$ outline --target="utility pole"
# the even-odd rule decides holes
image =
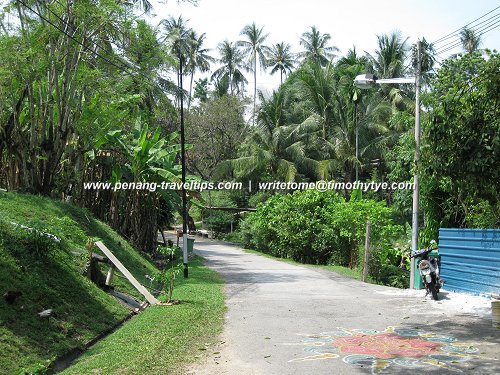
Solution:
[[[355,181],[358,181],[359,177],[359,170],[358,172],[359,166],[359,134],[358,123],[357,108],[359,100],[357,92],[355,91],[353,96],[354,108],[354,114],[355,138],[355,160],[356,158],[355,164],[356,162],[355,171]]]
[[[186,168],[185,145],[184,115],[183,100],[184,95],[183,86],[183,72],[182,68],[183,62],[182,55],[183,54],[179,53],[179,74],[180,96],[180,122],[181,144],[181,153],[182,175],[182,210],[183,232],[183,245],[182,243],[183,251],[184,278],[188,278],[188,251],[187,247],[188,243],[188,229],[187,222],[188,224],[187,201],[186,190],[185,186],[186,182]]]
[[[421,69],[421,43],[419,39],[417,42],[417,62],[415,78],[416,91],[415,102],[415,144],[414,167],[414,185],[412,211],[412,254],[418,250],[419,219],[419,177],[420,145],[420,103]],[[410,289],[415,289],[415,259],[411,257],[410,284]]]

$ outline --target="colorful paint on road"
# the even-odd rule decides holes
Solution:
[[[476,357],[479,350],[470,344],[459,342],[455,337],[424,332],[417,329],[413,329],[394,327],[389,327],[384,331],[360,329],[350,329],[338,328],[332,331],[318,334],[305,334],[303,340],[297,344],[305,346],[304,351],[309,355],[289,361],[294,362],[310,361],[340,358],[346,363],[365,367],[370,366],[373,374],[378,374],[389,367],[396,366],[411,368],[430,366],[442,368],[455,372],[463,372],[455,365],[460,362],[464,362]]]

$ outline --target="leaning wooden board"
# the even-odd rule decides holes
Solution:
[[[115,256],[101,241],[97,241],[95,244],[108,258],[115,266],[130,282],[146,299],[152,306],[160,302],[141,284],[140,284],[128,270]]]

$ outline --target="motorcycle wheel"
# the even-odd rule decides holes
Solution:
[[[432,298],[437,301],[438,299],[438,293],[436,289],[434,284],[429,282],[428,287],[432,295]]]

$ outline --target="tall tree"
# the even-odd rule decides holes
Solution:
[[[257,60],[262,69],[266,69],[266,54],[269,49],[264,43],[269,34],[264,34],[263,28],[258,28],[254,21],[252,24],[246,25],[240,33],[243,36],[247,39],[238,41],[238,46],[242,47],[244,54],[246,54],[248,61],[254,76],[253,114],[253,118],[255,122],[257,89]]]
[[[407,40],[409,38],[404,39],[400,31],[395,31],[390,34],[377,35],[378,43],[378,48],[375,52],[375,56],[368,55],[373,65],[374,72],[376,73],[379,78],[394,78],[403,76],[405,69],[404,63],[408,49]]]
[[[217,48],[220,56],[219,63],[223,65],[213,73],[211,79],[216,81],[216,85],[222,83],[227,84],[231,95],[235,94],[235,91],[238,94],[242,92],[245,84],[248,82],[244,76],[242,70],[247,70],[247,66],[245,63],[244,55],[237,45],[237,44],[225,40],[224,42],[220,43]]]
[[[207,53],[211,50],[204,48],[203,44],[207,35],[204,33],[198,36],[194,30],[190,30],[189,35],[189,52],[186,69],[186,73],[190,74],[190,85],[189,92],[188,111],[191,107],[192,95],[193,83],[194,75],[197,70],[201,72],[206,72],[210,70],[210,63],[216,62],[214,58]]]
[[[72,149],[79,148],[80,136],[78,129],[85,111],[91,107],[103,84],[109,76],[114,76],[119,85],[122,81],[123,61],[103,40],[115,40],[113,34],[106,34],[112,24],[126,18],[123,9],[113,4],[104,4],[101,8],[90,2],[81,7],[69,1],[65,4],[59,2],[25,2],[10,10],[17,10],[17,24],[11,36],[2,39],[2,58],[3,70],[1,85],[7,89],[10,104],[2,109],[2,117],[9,119],[0,126],[0,159],[5,158],[8,164],[5,169],[10,176],[9,189],[23,188],[36,193],[47,195],[52,193],[64,159]],[[98,119],[93,118],[94,122],[87,123],[95,132]],[[105,54],[108,58],[106,62],[100,57]],[[30,61],[29,70],[23,62]]]
[[[296,83],[299,88],[299,97],[303,100],[308,103],[309,110],[319,116],[321,120],[322,130],[322,135],[325,140],[330,138],[331,132],[334,125],[334,103],[336,92],[334,77],[334,68],[331,64],[324,68],[312,61],[302,66],[295,74]]]
[[[236,152],[239,145],[243,142],[246,135],[244,116],[244,102],[236,96],[225,95],[221,97],[213,97],[202,103],[191,111],[187,119],[187,135],[193,145],[192,149],[188,151],[188,170],[204,179],[208,180],[212,178],[212,174],[215,168],[223,161],[236,157]]]
[[[299,124],[286,125],[284,103],[284,90],[280,89],[269,98],[265,98],[260,91],[260,106],[257,116],[257,123],[247,140],[242,146],[239,153],[239,157],[221,165],[231,171],[238,177],[262,178],[264,176],[287,181],[294,181],[306,175],[313,178],[325,178],[325,163],[311,158],[307,151],[309,145],[321,142],[320,131],[320,120],[315,114]]]
[[[477,51],[482,42],[481,39],[481,35],[475,32],[475,30],[465,27],[460,31],[460,42],[461,40],[463,50],[467,53],[471,53]]]
[[[421,77],[423,84],[430,85],[430,80],[433,75],[432,71],[436,60],[436,53],[433,44],[428,42],[424,37],[420,42],[420,51]],[[417,42],[412,47],[411,51],[412,55],[412,66],[416,71],[417,65]]]
[[[300,39],[300,45],[304,46],[304,51],[299,53],[299,57],[303,58],[303,61],[308,60],[315,62],[325,67],[336,56],[335,53],[340,50],[335,46],[328,46],[328,44],[331,39],[331,35],[328,33],[321,34],[319,30],[315,26],[311,26],[311,30],[303,33]]]
[[[407,43],[407,38],[403,39],[401,32],[395,31],[389,34],[382,34],[377,36],[378,43],[378,47],[374,55],[367,54],[371,64],[370,69],[378,78],[394,78],[403,77],[407,71],[405,63],[409,47]],[[396,108],[401,110],[412,104],[412,100],[408,100],[410,93],[406,87],[396,84],[377,85],[377,90],[381,97],[371,103],[371,114],[380,117],[382,114],[382,121],[379,121],[380,124],[388,124],[392,114],[391,110]]]
[[[488,227],[499,226],[500,208],[500,126],[500,77],[498,73],[500,65],[500,54],[493,52],[484,56],[478,53],[469,53],[458,57],[445,60],[433,83],[433,89],[425,99],[432,110],[430,121],[423,121],[423,137],[426,141],[422,148],[422,192],[427,232],[430,238],[435,238],[440,227]]]
[[[188,20],[184,20],[181,15],[177,18],[172,16],[159,22],[164,28],[166,35],[165,39],[169,53],[171,53],[174,57],[178,59],[178,63],[176,64],[177,78],[177,86],[182,91],[183,89],[180,84],[181,80],[181,71],[186,71],[187,64],[192,46],[191,31],[187,25]],[[177,95],[181,95],[180,91]]]
[[[290,73],[295,66],[295,59],[294,55],[291,51],[291,47],[290,44],[283,42],[275,44],[271,47],[268,53],[267,58],[267,66],[271,68],[271,75],[279,71],[280,73],[280,79],[281,85],[283,82],[283,74]]]

